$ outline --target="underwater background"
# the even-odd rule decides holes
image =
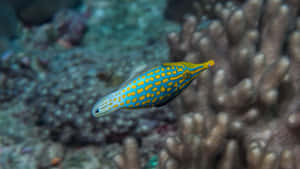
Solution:
[[[58,0],[0,0],[0,169],[173,169],[300,169],[300,0]],[[121,109],[109,115],[97,118],[93,117],[91,112],[96,102],[116,90],[130,78],[142,70],[166,63],[182,61],[194,63],[203,63],[214,59],[215,65],[202,73],[179,95],[163,106],[138,109]]]

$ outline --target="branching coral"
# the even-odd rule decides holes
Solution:
[[[229,123],[228,115],[221,113],[216,119],[205,116],[199,113],[186,115],[180,120],[180,134],[175,137],[169,137],[166,141],[166,150],[163,150],[160,154],[160,160],[159,167],[160,169],[169,168],[180,168],[184,169],[203,168],[214,168],[213,163],[221,153],[224,155],[220,164],[220,168],[226,168],[237,165],[237,163],[233,163],[233,159],[237,158],[238,149],[238,145],[236,141],[226,139]],[[131,139],[127,139],[124,144],[125,145],[123,154],[116,156],[115,160],[119,168],[124,169],[134,168],[139,169],[139,161],[137,147],[137,143]],[[223,146],[226,146],[224,153],[222,153],[224,149]],[[216,125],[213,124],[216,120]]]
[[[289,150],[285,150],[279,154],[274,152],[269,152],[265,149],[267,145],[260,145],[260,144],[256,142],[252,142],[247,148],[247,158],[248,168],[251,169],[267,169],[271,168],[276,169],[278,168],[283,169],[296,169],[297,167],[295,156],[293,152]]]
[[[227,115],[223,113],[219,114],[216,120],[207,118],[208,117],[197,113],[197,114],[183,116],[180,123],[180,129],[179,136],[175,138],[168,138],[166,141],[166,145],[167,151],[160,154],[160,168],[168,168],[167,165],[172,165],[177,166],[173,168],[197,169],[207,168],[215,168],[214,163],[218,159],[215,159],[223,154],[220,165],[220,169],[225,166],[232,167],[238,163],[231,163],[237,156],[238,146],[236,141],[232,140],[230,141],[226,139],[228,132],[228,127],[229,120]],[[216,123],[215,125],[212,123]]]
[[[253,141],[241,146],[237,140],[233,139],[228,135],[230,120],[227,114],[219,114],[215,122],[213,118],[208,119],[207,117],[199,113],[194,113],[192,114],[184,115],[180,122],[180,133],[178,137],[171,137],[166,140],[166,149],[161,151],[159,157],[159,162],[157,168],[162,169],[207,169],[211,168],[226,169],[235,169],[239,168],[256,169],[296,169],[299,164],[297,164],[296,159],[295,152],[289,149],[286,149],[279,152],[268,150],[269,142],[261,141]],[[138,150],[138,146],[135,140],[131,138],[127,138],[124,143],[124,149],[123,153],[115,157],[115,161],[119,169],[138,169],[142,168]],[[210,128],[209,125],[213,125]]]
[[[287,109],[287,100],[295,97],[284,98],[286,93],[293,94],[298,93],[288,91],[298,90],[296,86],[298,78],[299,71],[296,51],[299,50],[298,42],[299,37],[296,24],[297,20],[293,11],[297,11],[297,6],[293,6],[274,0],[270,0],[265,4],[260,0],[249,0],[243,7],[230,11],[220,9],[221,20],[213,22],[208,29],[200,32],[195,32],[196,19],[192,17],[187,19],[180,34],[172,33],[169,36],[170,52],[170,59],[175,60],[183,60],[198,62],[210,58],[215,59],[217,64],[215,71],[206,73],[195,83],[195,87],[187,89],[183,97],[183,101],[185,105],[190,105],[188,111],[197,111],[200,109],[198,105],[207,109],[229,112],[233,113],[242,120],[251,121],[263,113],[274,112],[274,109]],[[189,99],[199,97],[200,95],[202,99]],[[262,6],[267,10],[261,10]],[[294,18],[291,22],[288,18]],[[285,87],[291,85],[291,88]]]
[[[184,1],[176,0],[168,0],[167,3],[167,7],[165,11],[165,14],[166,18],[179,21],[182,22],[185,15],[191,14],[197,16],[197,18],[207,18],[212,19],[216,17],[217,11],[216,9],[219,9],[222,5],[226,6],[226,8],[233,8],[237,5],[244,1],[245,0],[235,0],[227,1],[207,0],[188,0]]]
[[[124,143],[124,149],[122,154],[116,156],[114,160],[116,161],[117,166],[121,169],[140,169],[138,150],[138,146],[136,140],[132,138],[127,138]]]

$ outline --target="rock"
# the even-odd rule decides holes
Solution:
[[[17,10],[18,15],[24,23],[29,24],[40,24],[50,19],[55,13],[56,12],[61,9],[66,8],[74,7],[80,3],[80,0],[63,0],[65,1],[59,0],[51,0],[53,1],[45,0],[32,0],[24,7]]]
[[[8,3],[2,2],[0,5],[0,39],[1,37],[8,38],[12,38],[16,36],[17,34],[18,27],[19,25],[18,20],[15,14],[13,7]]]
[[[81,168],[87,169],[91,169],[102,168],[99,159],[100,159],[100,155],[96,148],[90,147],[86,147],[88,148],[83,148],[76,150],[70,150],[66,155],[62,164],[62,168],[77,169],[83,169]]]

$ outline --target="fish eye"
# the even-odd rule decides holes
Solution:
[[[95,117],[99,116],[100,114],[100,109],[98,108],[94,108],[92,111],[92,115]]]
[[[189,79],[191,75],[191,74],[187,72],[185,73],[184,74],[184,79]]]

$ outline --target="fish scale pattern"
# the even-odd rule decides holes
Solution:
[[[214,65],[214,61],[210,60],[210,61],[200,64],[194,64],[186,62],[182,62],[166,63],[155,67],[149,70],[142,73],[136,77],[130,82],[114,92],[100,100],[95,106],[92,112],[94,116],[98,117],[123,108],[129,109],[147,107],[156,106],[160,106],[165,104],[181,93],[197,76],[200,72],[206,69],[210,66]]]

